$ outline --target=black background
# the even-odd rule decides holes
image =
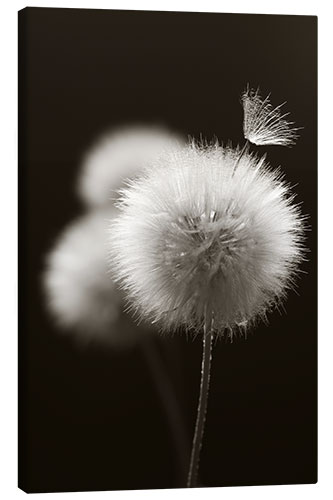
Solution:
[[[246,339],[230,343],[220,342],[214,349],[211,386],[206,431],[201,459],[200,482],[205,486],[299,483],[312,483],[317,481],[317,251],[316,244],[317,208],[317,21],[315,17],[117,11],[27,8],[19,13],[19,187],[20,231],[19,353],[19,487],[32,492],[113,489],[163,488],[176,486],[175,459],[171,438],[149,374],[139,348],[120,353],[97,346],[82,350],[55,329],[46,312],[40,282],[44,257],[65,225],[83,210],[74,189],[81,157],[98,134],[113,126],[136,121],[164,124],[181,133],[242,143],[242,109],[238,98],[248,82],[255,88],[259,85],[264,96],[269,92],[275,105],[285,101],[293,119],[304,128],[295,148],[263,148],[272,166],[281,166],[302,204],[303,213],[310,215],[311,232],[306,235],[310,261],[304,263],[297,293],[290,293],[283,313],[275,312],[269,316],[269,326],[261,325]],[[201,341],[178,337],[159,339],[159,347],[175,384],[190,438],[193,432],[199,387]]]

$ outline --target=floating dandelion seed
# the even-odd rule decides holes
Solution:
[[[287,184],[283,181],[281,173],[271,171],[264,160],[245,152],[239,160],[239,152],[217,146],[200,147],[192,144],[176,151],[169,151],[123,190],[119,205],[121,212],[112,224],[112,240],[110,244],[113,264],[117,277],[139,316],[158,323],[165,330],[174,330],[181,327],[196,332],[203,330],[207,316],[211,318],[211,328],[218,336],[244,330],[270,310],[285,297],[287,289],[292,286],[297,266],[302,257],[302,218]],[[236,160],[239,166],[234,170]]]
[[[284,103],[274,108],[271,104],[268,95],[264,100],[260,97],[258,88],[256,91],[248,88],[242,96],[242,101],[244,112],[244,118],[243,125],[244,137],[252,143],[258,146],[265,145],[274,145],[289,146],[294,144],[298,136],[297,133],[298,128],[293,128],[294,123],[290,122],[285,119],[290,113],[281,114],[281,109]]]
[[[164,149],[184,141],[180,137],[163,128],[150,126],[133,126],[118,129],[111,133],[103,135],[85,156],[82,168],[78,181],[78,192],[83,201],[90,207],[100,207],[114,202],[115,191],[120,188],[124,179],[132,177],[150,161],[162,153]]]
[[[104,211],[97,211],[82,217],[69,225],[61,236],[53,249],[47,257],[46,270],[43,277],[44,288],[47,296],[48,307],[60,327],[74,334],[79,342],[84,343],[97,340],[116,346],[125,346],[135,338],[129,331],[117,328],[117,322],[120,316],[122,300],[121,295],[115,284],[110,278],[107,265],[107,234],[106,230],[109,219],[115,216],[116,209]]]

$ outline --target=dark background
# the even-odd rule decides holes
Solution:
[[[290,293],[283,313],[275,312],[269,316],[269,326],[262,324],[245,340],[219,343],[214,349],[211,387],[205,438],[201,456],[200,481],[203,486],[308,483],[317,481],[317,256],[316,239],[317,217],[317,22],[316,17],[27,8],[19,13],[19,242],[19,486],[28,492],[116,489],[166,488],[176,486],[175,455],[165,418],[139,347],[122,353],[96,346],[82,351],[67,336],[60,335],[46,313],[40,283],[44,257],[65,225],[83,210],[73,188],[82,155],[99,133],[125,122],[162,123],[181,133],[242,143],[242,111],[239,98],[247,83],[269,93],[275,105],[285,101],[292,117],[303,130],[295,148],[263,147],[272,166],[281,165],[312,225],[307,237],[309,261],[304,263],[297,293]],[[159,339],[159,348],[173,380],[191,440],[195,419],[200,377],[201,341],[179,337]]]

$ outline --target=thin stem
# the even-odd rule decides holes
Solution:
[[[202,441],[204,432],[206,413],[208,397],[210,376],[210,372],[212,353],[212,344],[213,334],[211,328],[211,321],[208,321],[206,316],[203,335],[203,351],[202,360],[201,377],[200,392],[195,429],[193,440],[191,457],[187,483],[187,487],[190,488],[196,487]]]
[[[177,486],[184,487],[186,480],[186,476],[189,452],[189,444],[186,437],[186,429],[180,408],[173,388],[170,379],[164,366],[159,352],[152,340],[147,340],[142,342],[141,346],[147,365],[150,370],[154,384],[167,418],[176,451],[177,471]]]

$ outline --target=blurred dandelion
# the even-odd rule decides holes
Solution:
[[[259,93],[259,89],[253,90],[248,87],[242,96],[242,101],[244,112],[244,116],[243,129],[245,138],[257,146],[266,145],[272,145],[289,146],[294,144],[298,136],[297,134],[298,128],[293,128],[294,123],[290,122],[285,119],[290,113],[281,114],[281,108],[285,103],[273,108],[269,100],[269,95],[263,100]]]
[[[164,130],[151,127],[127,127],[103,138],[87,157],[80,179],[80,193],[91,211],[74,221],[64,230],[47,256],[45,271],[43,275],[43,286],[46,296],[47,307],[60,329],[68,333],[81,345],[89,345],[93,343],[119,350],[137,345],[145,361],[173,438],[176,454],[175,458],[177,485],[183,487],[186,474],[189,449],[185,427],[177,399],[168,374],[152,334],[152,329],[138,327],[124,311],[124,297],[110,275],[107,263],[107,226],[110,220],[116,216],[117,210],[113,204],[114,189],[120,187],[124,177],[131,177],[144,167],[146,160],[157,157],[171,142],[175,148],[180,138]]]
[[[133,341],[133,335],[119,334],[117,323],[121,315],[122,297],[115,283],[110,278],[107,266],[107,258],[106,233],[107,221],[115,215],[116,209],[111,208],[106,211],[96,211],[83,216],[71,223],[64,231],[53,248],[48,255],[46,261],[46,268],[43,278],[44,288],[46,293],[48,308],[58,325],[65,331],[74,335],[77,341],[83,344],[98,340],[116,346],[127,345],[129,341]]]
[[[184,141],[181,137],[161,127],[147,126],[137,126],[133,125],[117,129],[112,132],[102,136],[85,155],[78,181],[78,193],[88,207],[99,207],[112,203],[117,190],[121,187],[124,180],[137,174],[147,163],[160,155],[164,149]]]

